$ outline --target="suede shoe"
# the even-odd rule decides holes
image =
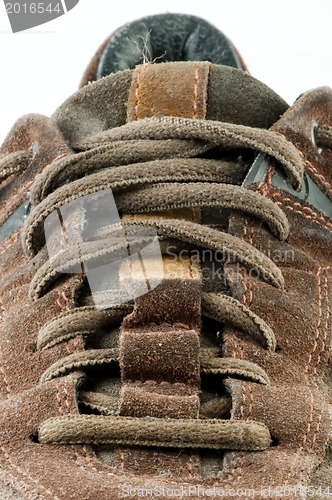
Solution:
[[[191,16],[169,14],[140,19],[119,29],[103,44],[86,71],[79,91],[72,96],[49,118],[39,115],[26,115],[14,125],[0,151],[0,304],[1,308],[0,377],[0,474],[2,499],[112,500],[128,497],[204,498],[215,497],[327,497],[332,494],[331,416],[332,250],[332,89],[324,87],[303,94],[291,107],[268,87],[250,76],[239,54],[229,40],[207,22]]]

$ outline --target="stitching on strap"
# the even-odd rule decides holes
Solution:
[[[7,377],[2,360],[2,351],[0,354],[0,372],[1,372],[5,387],[8,395],[11,393],[11,388],[8,381]],[[0,304],[1,318],[3,318],[4,310],[2,298],[0,296]]]
[[[304,207],[299,203],[295,202],[288,197],[284,197],[279,193],[273,193],[272,196],[274,198],[279,198],[285,202],[291,203],[291,205],[288,205],[281,202],[275,201],[279,206],[283,206],[288,209],[293,211],[329,230],[332,228],[332,224],[323,217],[319,215],[319,214],[308,207]],[[302,209],[300,211],[293,207],[298,207]],[[306,211],[310,214],[305,214],[304,211]]]
[[[195,70],[195,80],[194,89],[193,108],[193,119],[197,118],[198,112],[198,89],[199,73],[200,63],[199,61],[196,65]]]
[[[47,494],[50,495],[53,500],[60,500],[60,498],[56,495],[49,489],[48,489],[41,484],[38,480],[34,478],[13,462],[5,448],[1,445],[0,448],[2,451],[5,457],[11,466],[20,474],[24,476],[34,483]],[[24,483],[23,482],[24,486],[28,486]]]
[[[316,329],[316,334],[312,350],[308,358],[305,369],[307,388],[310,394],[310,411],[308,421],[308,425],[303,440],[302,444],[298,449],[296,453],[287,478],[286,487],[290,481],[295,468],[299,469],[305,457],[300,458],[300,456],[303,451],[313,424],[314,397],[310,387],[309,376],[309,367],[312,363],[313,355],[317,348],[318,341],[321,335],[322,317],[323,310],[322,305],[322,280],[321,278],[322,274],[329,270],[330,266],[325,268],[319,268],[316,274],[317,278],[318,296],[318,306],[319,314]],[[324,274],[324,283],[326,279],[326,287],[324,294],[324,298],[326,301],[327,306],[326,311],[326,319],[323,327],[324,331],[323,344],[322,349],[314,366],[313,373],[317,374],[317,367],[321,360],[320,354],[325,350],[325,343],[327,336],[327,329],[330,312],[329,300],[327,286],[327,278]],[[312,447],[314,446],[320,427],[324,409],[325,409],[323,404],[322,409],[317,419],[312,439]],[[301,472],[301,479],[305,473]],[[298,460],[299,464],[295,467]]]
[[[20,474],[27,478],[48,494],[52,496],[52,499],[56,500],[60,500],[58,496],[54,495],[54,494],[51,490],[46,488],[36,479],[23,470],[11,460],[10,456],[6,449],[1,444],[0,448],[2,451],[4,456],[12,468],[14,469]],[[21,482],[27,490],[29,489],[27,484],[23,481],[19,480],[20,484]],[[11,391],[10,386],[6,383],[6,386],[8,392],[10,395]],[[2,373],[5,381],[6,382],[4,372],[1,370]],[[40,495],[37,496],[40,497]]]
[[[149,65],[150,64],[143,64],[137,71],[137,75],[135,93],[135,120],[139,120],[139,114],[140,96],[141,74],[146,70]]]

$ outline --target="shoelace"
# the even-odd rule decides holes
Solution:
[[[34,208],[25,225],[22,242],[27,253],[32,256],[39,252],[44,244],[43,223],[49,214],[69,202],[104,189],[113,189],[119,210],[134,213],[165,210],[170,208],[219,206],[246,212],[266,222],[273,235],[285,241],[289,230],[286,216],[278,206],[262,195],[230,183],[239,166],[235,163],[196,157],[213,149],[247,148],[267,153],[282,165],[290,183],[297,188],[301,183],[303,172],[303,159],[297,149],[283,137],[266,130],[215,122],[166,117],[141,120],[97,135],[74,147],[82,152],[55,161],[34,181],[29,198]],[[129,418],[116,416],[116,401],[105,394],[81,393],[81,402],[100,411],[103,415],[87,415],[65,416],[48,419],[39,427],[39,442],[46,443],[89,443],[152,446],[203,448],[222,448],[238,450],[262,450],[270,446],[271,438],[268,428],[260,422],[221,420],[231,404],[229,398],[221,402],[217,409],[202,404],[200,419]],[[222,251],[235,257],[241,264],[259,269],[267,282],[281,289],[284,285],[282,273],[267,256],[238,238],[210,227],[187,221],[173,219],[159,221],[141,219],[123,223],[154,227],[159,236],[178,240],[214,251]],[[46,349],[80,335],[86,337],[97,334],[99,329],[115,326],[131,311],[131,303],[100,311],[88,306],[65,312],[43,326],[38,335],[38,349]],[[264,321],[234,298],[222,294],[202,293],[202,314],[218,322],[231,324],[252,336],[267,349],[275,351],[276,339],[273,331]],[[270,383],[267,374],[257,364],[243,360],[220,357],[220,349],[200,349],[201,372],[233,376],[264,384]],[[119,351],[115,349],[91,349],[70,355],[56,362],[45,371],[41,378],[42,383],[84,368],[118,362]],[[30,298],[37,301],[59,276],[59,271],[66,272],[66,263],[76,263],[69,249],[62,254],[60,264],[56,266],[47,261],[36,273],[30,285]],[[31,158],[31,153],[23,151],[11,155],[0,162],[0,178],[20,172]],[[106,248],[97,241],[85,243],[92,263]],[[316,131],[317,142],[331,144],[332,133],[330,127],[318,127]],[[106,253],[120,250],[113,238],[108,241]]]

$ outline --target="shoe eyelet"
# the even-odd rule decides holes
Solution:
[[[32,152],[32,159],[34,159],[38,150],[39,146],[38,142],[33,142],[28,149],[28,151]]]
[[[37,350],[37,344],[38,343],[34,342],[32,343],[28,346],[26,347],[26,351],[30,353],[33,353],[37,352],[38,348]]]
[[[32,433],[29,436],[30,441],[33,441],[31,442],[39,444],[38,429],[36,429],[38,428],[34,429]]]
[[[283,349],[278,345],[280,344],[277,344],[274,352],[277,354],[280,354],[281,353]]]
[[[318,154],[321,154],[322,152],[322,148],[319,148],[316,143],[315,134],[315,130],[318,126],[318,123],[314,120],[312,120],[310,127],[310,132],[311,140],[314,146],[317,148]]]

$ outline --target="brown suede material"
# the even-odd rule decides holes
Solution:
[[[154,481],[124,474],[121,470],[103,466],[86,446],[63,446],[41,445],[34,442],[33,438],[38,426],[46,417],[68,414],[77,414],[76,392],[77,376],[71,375],[34,388],[9,397],[1,402],[1,410],[0,421],[1,426],[0,441],[0,477],[6,484],[11,486],[29,500],[55,500],[84,499],[89,500],[118,499],[123,498],[122,489],[126,488],[161,487],[166,484],[162,478]]]
[[[190,479],[200,474],[201,466],[199,457],[195,454],[191,454],[189,460],[187,453],[183,453],[179,454],[179,451],[167,451],[167,456],[162,449],[156,449],[147,454],[146,450],[135,448],[135,450],[126,450],[126,453],[120,448],[118,454],[115,459],[115,464],[119,469],[129,470],[139,477],[143,470],[145,475],[144,488],[150,477],[159,477],[163,471],[165,477],[169,478],[169,482],[163,484],[167,489],[170,484],[176,485],[176,481],[181,481],[185,477]]]
[[[323,492],[324,491],[328,492],[331,487],[332,467],[332,444],[330,439],[330,441],[327,452],[323,461],[311,476],[310,481],[312,485],[316,488],[317,494],[312,497],[316,500],[320,499],[319,490],[320,486]]]
[[[16,122],[2,146],[0,150],[0,156],[12,153],[18,150],[31,149],[33,153],[33,157],[27,170],[20,175],[16,175],[11,177],[12,182],[8,183],[0,184],[1,205],[0,210],[0,224],[3,224],[12,213],[16,210],[27,200],[28,192],[37,173],[39,173],[49,164],[57,158],[71,154],[71,151],[64,139],[56,123],[50,119],[41,115],[31,114],[23,117]]]
[[[123,387],[121,391],[119,406],[121,415],[134,416],[157,416],[166,415],[170,418],[197,418],[199,411],[199,399],[197,393],[200,379],[199,368],[199,343],[196,331],[185,329],[174,331],[168,326],[155,324],[148,331],[143,320],[143,327],[136,331],[123,331],[120,340],[120,345]]]
[[[86,137],[101,130],[106,130],[126,123],[126,106],[128,98],[128,93],[132,79],[132,71],[127,70],[102,79],[84,87],[68,99],[54,114],[53,118],[60,128],[66,140],[72,144],[81,138]]]
[[[11,487],[6,485],[3,481],[0,480],[0,498],[3,500],[24,500],[24,498],[21,494],[14,491]]]
[[[232,294],[273,328],[279,345],[276,352],[267,351],[249,335],[228,326],[223,331],[223,356],[254,362],[266,371],[271,383],[267,386],[233,378],[226,381],[232,396],[232,420],[255,420],[268,425],[275,445],[263,452],[226,452],[221,469],[220,457],[215,475],[203,476],[202,458],[196,453],[125,447],[116,449],[114,466],[106,466],[99,461],[88,446],[44,445],[34,442],[37,427],[45,420],[53,416],[78,413],[77,394],[82,374],[75,373],[39,385],[40,376],[55,361],[85,348],[82,337],[60,343],[49,349],[35,351],[38,332],[47,320],[75,307],[77,289],[83,278],[63,276],[45,296],[32,304],[28,297],[28,288],[34,274],[46,260],[45,249],[30,261],[23,254],[19,231],[0,247],[1,295],[0,390],[2,396],[0,418],[0,479],[29,499],[81,500],[110,500],[123,498],[123,487],[173,487],[199,485],[203,487],[242,488],[306,485],[329,466],[329,456],[325,454],[331,427],[324,370],[331,357],[332,314],[331,223],[310,207],[272,187],[273,164],[267,178],[255,189],[280,205],[287,215],[291,230],[287,242],[275,240],[261,222],[238,213],[230,218],[229,232],[271,256],[283,272],[286,288],[281,290],[267,284],[246,269],[227,263],[226,270]],[[120,334],[120,359],[122,378],[119,405],[119,415],[182,418],[199,416],[199,344],[201,283],[196,279],[167,280],[152,292],[136,300],[134,312],[124,320]],[[132,83],[132,71],[109,77],[85,87],[58,110],[55,116],[66,138],[72,141],[123,123],[126,119],[125,103]],[[48,164],[60,155],[72,153],[52,120],[29,117],[17,125],[1,150],[3,154],[26,148],[36,141],[40,147],[28,170],[4,188],[4,199],[10,201],[10,210],[4,213],[4,219],[26,198],[27,185]],[[292,139],[308,160],[307,171],[329,195],[331,175],[327,168],[331,153],[324,150],[320,156],[311,143],[308,128],[312,120],[331,125],[331,94],[325,89],[301,98],[273,129]],[[212,66],[207,85],[207,114],[216,104],[217,84],[211,88]],[[191,73],[188,93],[194,100],[193,81],[195,74]],[[214,119],[222,119],[222,100]],[[275,106],[271,113],[277,121],[281,112]],[[227,79],[232,72],[223,69],[219,72]],[[185,94],[184,112],[190,108]],[[252,83],[249,77],[243,77],[242,82]],[[194,493],[190,498],[203,498]]]
[[[161,414],[166,418],[197,418],[199,413],[200,402],[198,395],[188,396],[180,393],[190,393],[190,387],[183,386],[179,388],[180,383],[176,386],[164,382],[162,388],[164,394],[160,394],[159,386],[153,381],[149,381],[143,383],[137,382],[133,384],[123,385],[120,395],[120,401],[121,415],[125,416],[146,417],[146,416],[159,418]],[[170,391],[175,392],[176,395],[170,394]]]
[[[150,291],[148,295],[143,295],[135,305],[135,315],[127,316],[124,320],[123,327],[131,329],[137,325],[143,326],[146,325],[149,330],[151,323],[155,323],[159,325],[164,322],[177,326],[184,326],[188,328],[196,329],[200,327],[201,320],[200,315],[200,300],[199,295],[201,286],[198,281],[184,280],[174,278],[173,280],[164,280],[161,285]],[[172,308],[167,307],[172,294]],[[182,307],[185,300],[187,308]],[[167,311],[167,316],[164,312]]]
[[[234,215],[231,219],[230,231],[257,248],[262,250],[278,263],[285,279],[285,291],[278,290],[252,277],[243,269],[238,272],[231,263],[226,268],[232,287],[233,296],[265,320],[277,334],[278,349],[276,353],[267,352],[240,331],[229,328],[224,331],[224,355],[253,361],[266,370],[271,382],[270,386],[259,386],[246,381],[229,381],[233,399],[232,418],[258,420],[267,424],[273,437],[278,445],[256,456],[251,453],[234,453],[225,455],[223,477],[226,486],[235,482],[255,488],[262,485],[262,477],[257,475],[257,469],[264,464],[264,483],[268,486],[310,486],[310,475],[323,459],[331,430],[331,419],[328,409],[327,389],[323,379],[324,371],[330,356],[332,324],[331,309],[332,303],[331,242],[331,224],[311,207],[303,209],[296,198],[282,193],[271,185],[274,170],[271,165],[271,174],[255,189],[280,204],[287,214],[291,228],[288,240],[284,243],[272,238],[262,226],[252,218],[243,218]],[[331,116],[324,114],[331,104],[331,92],[319,90],[301,97],[273,128],[278,133],[283,133],[292,140],[297,133],[295,144],[309,155],[313,147],[309,140],[311,120],[323,120],[331,125]],[[315,168],[323,180],[324,160],[315,154]],[[312,175],[311,165],[306,163],[308,174]],[[318,110],[318,102],[321,107],[324,101],[323,111]],[[302,124],[301,115],[306,118]]]
[[[74,296],[76,288],[81,281],[80,277],[74,277],[68,282],[67,278],[57,289],[53,290],[37,302],[31,304],[28,297],[30,282],[36,270],[46,259],[46,251],[41,253],[31,262],[24,254],[20,242],[21,231],[18,231],[0,246],[1,284],[0,291],[1,322],[2,378],[0,384],[3,395],[31,388],[38,383],[43,371],[53,363],[70,352],[83,348],[82,340],[78,338],[68,346],[61,344],[45,351],[37,351],[36,342],[38,331],[44,323],[62,311],[74,308]],[[16,123],[1,149],[4,154],[32,146],[34,154],[28,169],[15,180],[4,195],[5,206],[10,203],[10,211],[6,212],[8,217],[27,197],[27,191],[36,176],[49,164],[57,158],[72,154],[56,124],[48,118],[38,115],[27,115]]]
[[[331,169],[332,153],[328,148],[324,148],[321,154],[317,154],[317,150],[312,141],[312,133],[314,137],[315,126],[323,124],[331,126],[332,122],[332,89],[328,87],[323,87],[307,93],[298,100],[277,123],[273,125],[272,130],[287,137],[299,150],[304,158],[307,172],[326,195],[332,200],[331,182],[332,184],[332,174]]]
[[[124,331],[121,336],[120,343],[120,351],[122,354],[120,361],[123,367],[122,374],[124,380],[154,380],[158,382],[164,381],[169,383],[176,382],[188,384],[199,384],[199,369],[198,358],[199,344],[196,331],[191,330],[181,329],[160,328],[156,331],[142,331],[138,332]]]
[[[191,260],[176,263],[171,278],[168,278],[167,263],[164,258],[164,281],[149,293],[136,299],[133,313],[123,321],[119,343],[122,386],[119,404],[119,414],[129,416],[153,416],[162,418],[166,415],[172,418],[198,418],[200,405],[199,398],[200,379],[199,360],[199,336],[201,309],[200,304],[200,279],[193,272]],[[189,63],[178,62],[171,65],[165,64],[140,66],[134,71],[127,107],[127,120],[132,121],[157,116],[180,116],[196,119],[205,119],[207,105],[207,88],[210,63]],[[167,449],[159,453],[146,449],[146,460],[158,460],[160,470],[187,478],[189,465],[193,459],[191,453],[183,453],[181,461],[185,466],[180,474],[179,464],[173,461]],[[121,467],[137,474],[146,474],[145,460],[139,460],[144,454],[143,450],[138,450],[138,460],[136,460],[136,450],[122,448],[116,452],[115,463],[121,457]],[[200,212],[180,211],[179,216],[195,220],[200,218]],[[158,386],[162,387],[163,394],[156,390]],[[172,212],[165,212],[166,217],[172,216]]]
[[[127,108],[130,92],[137,81],[133,70],[126,70],[109,76],[85,86],[64,102],[52,116],[71,145],[75,144],[92,135],[125,124],[127,120]],[[207,84],[206,118],[222,121],[266,128],[272,125],[285,111],[288,107],[287,103],[266,86],[246,73],[226,66],[218,66],[211,64]],[[151,72],[167,71],[169,78],[176,82],[176,89],[180,84],[185,67],[192,68],[192,62],[184,63],[163,63],[149,66]],[[190,97],[194,97],[194,83],[191,77],[189,93]],[[158,98],[165,102],[166,96],[160,93]],[[204,88],[206,75],[204,75],[204,83],[200,88]],[[181,99],[179,105],[184,106]],[[192,102],[191,110],[195,109]],[[206,69],[205,62],[202,67]],[[187,95],[185,90],[182,95]]]
[[[130,485],[136,488],[149,487],[161,487],[166,484],[162,478],[151,482],[145,478],[135,478],[135,470],[128,476],[127,467],[113,469],[101,464],[88,447],[39,445],[32,440],[39,424],[49,417],[67,414],[77,414],[77,376],[73,375],[54,380],[42,385],[37,384],[42,372],[56,360],[83,348],[82,340],[78,338],[43,351],[35,352],[38,330],[49,319],[74,306],[74,294],[82,277],[66,279],[36,303],[31,303],[28,298],[28,286],[34,271],[45,259],[44,251],[30,262],[23,254],[18,231],[10,241],[10,250],[8,242],[2,246],[1,263],[4,272],[1,293],[4,304],[1,326],[1,389],[2,397],[0,423],[0,478],[28,499],[62,499],[85,499],[98,500],[123,498],[121,489]],[[176,454],[170,453],[167,459],[168,467],[180,478],[184,469],[186,478],[194,473],[198,462],[194,455],[189,457],[184,455],[176,461]],[[188,385],[158,384],[158,388],[171,395],[178,401],[179,396],[189,407],[195,400],[197,406],[197,388],[188,390]],[[157,453],[148,472],[157,471],[161,460]],[[133,459],[132,450],[128,450],[128,455],[122,455],[125,462]],[[61,456],[61,468],[58,464]],[[183,461],[183,467],[178,468]]]
[[[227,68],[212,64],[210,67],[210,74],[208,86],[208,102],[206,120],[218,120],[226,122],[263,128],[271,127],[270,118],[275,115],[274,121],[277,121],[280,115],[283,114],[288,107],[287,103],[281,99],[274,99],[270,89],[243,71],[233,68]]]
[[[39,383],[40,376],[51,364],[65,356],[83,349],[83,341],[78,337],[67,344],[59,344],[49,349],[36,352],[36,341],[39,330],[45,322],[51,319],[63,311],[74,307],[73,293],[80,282],[77,277],[72,279],[70,283],[66,282],[56,290],[51,292],[37,302],[29,304],[28,291],[29,285],[21,279],[12,282],[2,294],[1,302],[2,320],[1,326],[2,342],[2,376],[0,385],[3,395],[13,392],[28,389]],[[21,349],[13,356],[19,344]],[[24,308],[21,304],[27,304]]]
[[[166,280],[150,293],[136,299],[134,312],[124,320],[120,335],[120,362],[122,381],[122,389],[120,394],[119,409],[120,415],[133,416],[147,416],[164,417],[166,413],[170,418],[197,418],[199,413],[199,389],[200,385],[199,354],[200,295],[197,280],[174,280]],[[190,465],[193,459],[192,454],[182,453],[181,464],[174,460],[174,454],[165,449],[159,452],[145,449],[146,460],[142,460],[144,450],[121,448],[116,451],[115,463],[121,462],[121,468],[137,474],[146,474],[146,461],[158,463],[159,469],[172,475],[187,478]],[[198,326],[197,330],[192,329],[184,322],[188,318]],[[182,325],[181,329],[174,329],[175,317],[178,325]],[[175,293],[170,294],[174,286]],[[196,453],[195,460],[199,463]],[[151,300],[147,300],[151,295]]]

